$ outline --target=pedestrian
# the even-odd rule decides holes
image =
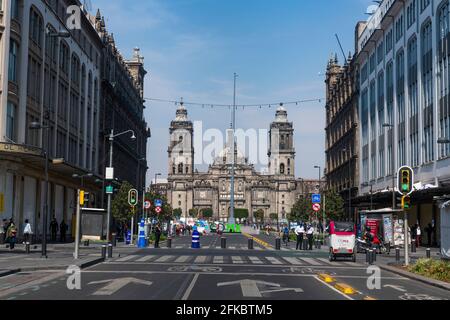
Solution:
[[[64,243],[66,242],[66,234],[68,229],[68,225],[66,224],[64,219],[63,219],[60,225],[60,241]]]
[[[12,219],[11,219],[9,223],[6,235],[7,237],[7,242],[8,242],[10,246],[10,250],[13,250],[15,246],[17,234],[17,229]]]
[[[314,229],[312,225],[310,223],[307,227],[307,231],[306,231],[309,247],[308,251],[309,250],[313,250],[313,239]]]
[[[55,216],[53,216],[53,218],[50,224],[50,225],[51,239],[52,241],[56,241],[57,238],[58,224]]]
[[[427,234],[428,246],[431,247],[432,245],[432,239],[433,227],[431,223],[430,222],[426,228],[425,227],[425,231]]]
[[[283,230],[283,242],[284,242],[286,246],[288,246],[289,240],[289,229],[286,225],[285,228]]]
[[[155,248],[159,248],[159,244],[161,235],[161,229],[159,223],[157,226],[156,224],[155,233],[155,242],[154,246]]]
[[[296,228],[295,231],[295,233],[297,237],[296,250],[302,250],[302,245],[304,232],[304,228],[302,224],[299,223]]]
[[[417,247],[420,247],[421,243],[421,230],[420,225],[417,224],[416,233],[416,243]]]
[[[31,240],[32,229],[28,219],[25,220],[25,225],[23,233],[24,235],[24,244],[29,244]]]

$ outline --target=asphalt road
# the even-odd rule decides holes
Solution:
[[[68,288],[67,283],[77,284],[66,272],[56,271],[22,273],[0,278],[0,299],[17,300],[221,300],[361,300],[365,299],[388,300],[437,300],[450,299],[450,292],[379,270],[374,279],[369,279],[369,284],[373,284],[375,288],[368,287],[368,270],[363,261],[352,262],[348,261],[328,262],[326,251],[296,251],[288,248],[282,251],[277,251],[255,242],[255,250],[247,250],[247,238],[243,235],[227,235],[227,249],[220,249],[220,237],[214,235],[201,238],[202,249],[190,249],[190,237],[175,238],[171,249],[138,249],[82,271],[80,277],[80,290]]]

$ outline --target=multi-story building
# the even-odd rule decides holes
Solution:
[[[358,159],[359,149],[358,120],[358,89],[355,85],[355,67],[353,59],[349,57],[343,66],[339,66],[337,57],[330,59],[327,66],[326,81],[326,125],[325,129],[326,133],[326,170],[327,189],[332,189],[340,193],[342,197],[346,200],[346,210],[349,218],[353,218],[351,199],[357,196],[358,192],[359,176],[359,164]]]
[[[177,111],[175,120],[171,122],[170,131],[170,142],[168,152],[168,200],[174,209],[178,208],[182,209],[182,216],[186,217],[191,209],[213,209],[214,218],[225,222],[229,218],[231,183],[231,171],[233,143],[233,130],[228,131],[227,144],[210,166],[207,172],[198,172],[194,167],[193,124],[188,118],[187,111],[182,104]],[[287,112],[281,105],[277,110],[275,121],[271,124],[269,136],[270,140],[269,159],[269,174],[263,174],[256,171],[236,146],[234,155],[235,161],[235,207],[241,209],[248,209],[249,219],[253,221],[253,213],[259,210],[264,210],[265,219],[269,220],[270,214],[277,213],[280,219],[285,219],[296,200],[298,182],[295,178],[295,153],[293,139],[293,123],[288,121]]]
[[[102,114],[113,113],[104,108],[104,84],[105,72],[104,61],[105,51],[109,50],[118,57],[117,50],[105,45],[105,39],[98,30],[98,21],[84,9],[79,0],[2,0],[0,4],[0,219],[13,218],[22,232],[24,219],[29,219],[36,235],[41,234],[44,209],[45,168],[44,153],[47,149],[50,160],[61,159],[49,165],[49,221],[54,215],[59,223],[64,219],[68,225],[72,224],[76,206],[76,190],[83,183],[83,188],[91,193],[91,206],[101,207],[102,184],[95,181],[104,175],[104,152],[103,148]],[[126,104],[124,113],[137,112],[138,123],[142,125],[142,83],[138,78],[142,76],[141,63],[136,57],[132,61],[110,65],[115,74],[115,82],[123,95],[133,97],[133,105]],[[66,25],[71,16],[66,10],[71,4],[81,8],[80,29],[68,29]],[[84,179],[72,178],[73,174],[83,175],[91,172],[94,177]],[[41,123],[41,130],[31,130],[29,126],[34,122]],[[135,165],[133,161],[125,171],[134,172],[128,168]],[[135,130],[137,135],[146,130]],[[128,123],[129,118],[124,117],[123,122]],[[120,154],[119,147],[117,142],[116,151]],[[142,138],[139,144],[146,144]]]
[[[359,67],[360,99],[359,103],[360,127],[360,165],[361,171],[359,185],[361,197],[372,192],[376,201],[387,207],[392,206],[392,193],[380,191],[392,191],[398,168],[403,165],[410,165],[415,171],[416,192],[412,195],[413,206],[410,219],[412,224],[418,222],[423,229],[431,222],[439,233],[439,209],[432,197],[450,192],[450,144],[438,144],[439,137],[450,137],[449,75],[450,48],[448,45],[450,37],[450,8],[448,0],[439,1],[425,0],[384,0],[368,22],[358,23],[357,50],[356,62]],[[435,241],[439,238],[435,232]]]

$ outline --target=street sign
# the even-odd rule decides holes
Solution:
[[[106,186],[106,194],[113,194],[114,188],[112,185],[108,185],[110,186]]]
[[[162,207],[163,203],[162,200],[158,199],[157,199],[154,201],[155,207]]]
[[[162,210],[161,207],[156,207],[155,209],[156,213],[159,213],[157,214],[161,213]]]
[[[134,207],[135,206],[138,204],[138,191],[134,189],[131,189],[129,192],[128,197],[128,201],[129,205]]]
[[[313,204],[313,211],[317,212],[321,210],[321,205],[319,204]]]
[[[412,168],[408,166],[404,166],[399,169],[398,174],[398,186],[399,194],[400,192],[403,196],[410,195],[414,190],[413,186],[414,184],[414,172]]]
[[[312,203],[314,204],[318,203],[321,203],[321,194],[313,194],[312,197]]]
[[[151,205],[151,202],[147,200],[144,202],[144,208],[146,209],[150,209]]]

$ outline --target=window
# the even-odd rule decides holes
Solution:
[[[386,99],[387,123],[393,125],[394,111],[394,90],[393,67],[393,63],[392,61],[388,63],[386,70]],[[393,156],[393,139],[394,131],[392,127],[387,129],[388,135],[387,139],[388,143],[387,153],[388,165],[388,174],[393,174],[395,165],[393,162],[395,160]]]
[[[369,144],[368,137],[368,92],[367,88],[363,90],[361,97],[361,113],[362,111],[361,118],[362,138],[363,154],[362,158],[363,168],[362,173],[363,177],[363,181],[368,181],[369,177],[368,156],[368,142]]]
[[[419,132],[418,130],[419,126],[418,113],[419,109],[418,94],[418,67],[417,63],[418,59],[417,54],[417,40],[415,37],[409,41],[408,46],[408,74],[409,116],[409,130],[410,138],[409,136],[410,152],[410,162],[413,167],[419,166]]]
[[[386,38],[386,54],[388,54],[393,48],[393,29],[392,29],[387,33]]]
[[[53,63],[56,63],[57,55],[57,37],[50,37],[50,36],[46,34],[45,38],[46,40],[46,49],[45,49],[47,57],[49,57]],[[56,32],[56,30],[50,25],[48,25],[48,29],[52,32]]]
[[[362,67],[361,72],[361,85],[367,80],[368,76],[368,67],[367,63]]]
[[[183,174],[183,163],[180,163],[178,166],[178,174]]]
[[[376,152],[377,154],[376,145],[377,134],[376,131],[377,126],[376,123],[376,93],[375,89],[376,89],[375,81],[372,81],[370,85],[370,128],[371,134],[370,138],[371,142],[371,179],[375,179],[377,177],[376,172]]]
[[[280,166],[280,174],[284,174],[285,172],[285,166],[286,165],[282,164]]]
[[[19,20],[19,6],[18,1],[20,0],[12,0],[11,5],[11,17],[12,19]]]
[[[438,67],[439,71],[437,74],[439,113],[439,136],[444,137],[450,137],[450,120],[449,93],[449,86],[450,76],[449,72],[450,66],[450,53],[448,49],[449,27],[450,22],[449,19],[450,14],[449,9],[449,3],[447,2],[438,10],[438,21],[439,29],[437,50],[439,51],[438,58]],[[439,158],[449,157],[450,153],[450,144],[443,144],[439,146]]]
[[[407,9],[407,27],[408,29],[415,23],[416,19],[416,12],[417,0],[412,0],[408,6]]]
[[[59,60],[60,69],[67,75],[68,75],[69,69],[69,49],[67,45],[63,42],[61,42],[60,45],[60,62]]]
[[[36,102],[36,103],[40,103],[41,97],[41,64],[35,59],[31,56],[29,56],[28,64],[27,85],[27,93],[28,97]]]
[[[370,57],[370,62],[369,64],[370,68],[369,73],[371,74],[375,71],[376,61],[375,63],[376,57],[375,53],[373,53]]]
[[[9,56],[8,77],[9,81],[17,83],[18,63],[18,47],[17,43],[13,40],[11,40],[10,43]]]
[[[420,7],[421,13],[427,8],[431,1],[432,0],[420,0]]]
[[[377,50],[377,63],[379,64],[383,61],[384,55],[384,43],[382,42],[378,45]]]
[[[40,47],[42,46],[42,40],[44,31],[43,28],[43,20],[42,18],[33,7],[30,10],[30,16],[29,35],[30,39],[37,45]]]
[[[430,21],[422,28],[421,35],[421,53],[422,59],[421,63],[422,69],[422,90],[423,112],[423,163],[427,163],[434,160],[434,132],[433,127],[434,123],[433,114],[433,62],[432,37],[432,26]]]
[[[403,36],[404,32],[404,24],[403,15],[401,15],[398,19],[395,24],[396,40],[397,43]]]
[[[7,101],[7,107],[6,128],[6,137],[11,140],[14,141],[16,140],[16,115],[17,109],[16,105],[11,102]]]
[[[404,52],[402,51],[397,54],[396,63],[396,73],[397,95],[397,115],[398,124],[397,122],[398,138],[398,159],[399,165],[406,165],[406,134],[405,123],[406,119],[405,110],[405,90],[404,85],[405,85],[404,56]]]

